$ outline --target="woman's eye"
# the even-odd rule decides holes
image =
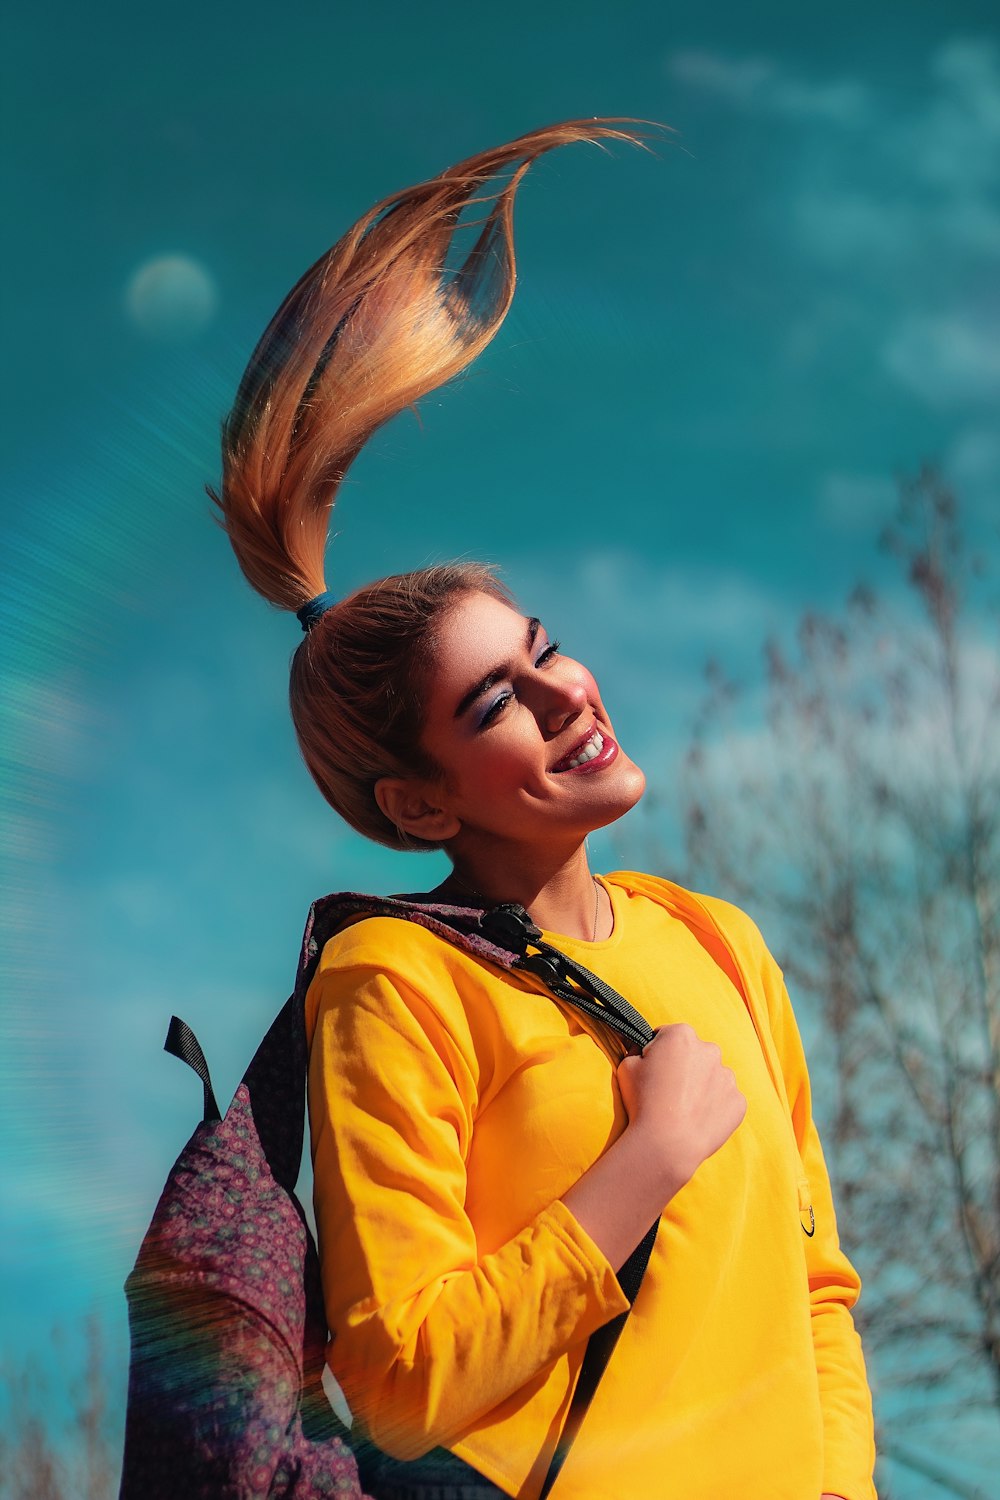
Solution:
[[[505,693],[495,700],[486,711],[480,719],[479,724],[480,729],[493,722],[513,695],[510,693]]]
[[[516,695],[512,691],[507,691],[499,696],[486,710],[480,718],[478,724],[479,730],[487,727],[497,719],[509,701]],[[560,650],[560,641],[552,641],[541,653],[534,663],[536,669],[545,666]]]

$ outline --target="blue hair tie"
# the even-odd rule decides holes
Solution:
[[[324,613],[338,603],[337,598],[331,591],[324,591],[308,601],[297,612],[297,618],[301,621],[304,632],[308,632]]]

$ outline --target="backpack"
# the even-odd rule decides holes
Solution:
[[[191,1065],[204,1083],[204,1116],[172,1168],[126,1284],[131,1345],[120,1500],[364,1500],[348,1433],[335,1415],[321,1383],[327,1337],[317,1247],[295,1190],[304,1141],[307,1052],[303,1003],[325,943],[345,922],[356,916],[389,915],[416,922],[485,961],[534,973],[554,995],[611,1026],[627,1044],[643,1047],[654,1035],[642,1016],[596,976],[543,941],[523,908],[509,903],[487,911],[341,892],[313,903],[306,923],[295,987],[260,1044],[223,1118],[220,1114],[203,1052],[188,1025],[173,1016],[164,1048]],[[548,1495],[627,1317],[621,1313],[591,1338],[570,1412],[542,1492]],[[638,1290],[658,1227],[654,1225],[618,1276],[631,1303]]]

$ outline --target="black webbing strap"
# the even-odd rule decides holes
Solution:
[[[481,929],[498,945],[516,954],[515,967],[536,974],[555,995],[609,1026],[639,1051],[652,1040],[654,1032],[645,1019],[627,1000],[590,970],[542,939],[540,931],[522,906],[512,903],[505,903],[483,913],[480,923]]]
[[[646,1020],[627,1000],[587,968],[541,939],[541,933],[522,906],[505,904],[483,914],[481,925],[491,938],[519,955],[515,966],[539,977],[553,994],[606,1025],[639,1051],[652,1040],[655,1033]],[[661,1221],[657,1219],[616,1275],[631,1307],[595,1331],[589,1339],[564,1425],[538,1498],[546,1500],[559,1475],[619,1339],[642,1282]]]
[[[654,1032],[645,1019],[632,1005],[597,976],[568,956],[540,940],[531,944],[536,951],[520,960],[517,966],[538,976],[554,995],[613,1029],[627,1042],[640,1050],[652,1040]]]
[[[629,1308],[595,1331],[589,1339],[567,1416],[538,1499],[546,1500],[562,1468],[629,1316]],[[659,1226],[658,1218],[617,1274],[618,1280],[630,1303],[634,1303],[648,1263]]]
[[[202,1118],[206,1121],[219,1121],[221,1117],[214,1093],[206,1060],[202,1049],[194,1033],[186,1022],[172,1015],[163,1049],[188,1064],[200,1076],[204,1091],[204,1113]]]

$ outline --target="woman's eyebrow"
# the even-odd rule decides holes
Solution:
[[[461,718],[464,714],[481,695],[509,675],[509,665],[503,665],[493,669],[477,682],[462,698],[455,711],[455,719]],[[533,616],[527,620],[526,645],[529,651],[533,648],[541,623],[539,618]]]

